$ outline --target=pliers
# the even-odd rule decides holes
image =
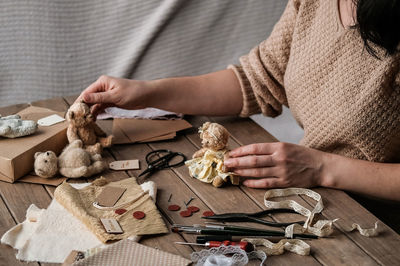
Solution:
[[[281,223],[269,221],[264,220],[259,218],[272,213],[297,213],[291,209],[269,209],[271,210],[266,210],[254,213],[231,213],[219,214],[215,214],[211,216],[205,216],[201,218],[208,219],[223,222],[251,222],[258,223],[274,227],[285,227],[294,223],[300,224],[300,225],[304,224],[304,221],[299,221],[287,223]]]

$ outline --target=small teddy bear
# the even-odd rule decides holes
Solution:
[[[193,154],[193,159],[185,162],[189,169],[189,172],[191,176],[198,179],[203,182],[210,183],[215,187],[220,187],[227,182],[229,177],[229,179],[233,185],[239,185],[239,180],[238,176],[231,172],[226,172],[223,164],[225,155],[228,151],[227,148],[227,144],[229,137],[229,133],[221,124],[206,122],[199,129],[200,137],[202,140],[202,146],[204,147]]]
[[[81,140],[75,140],[64,149],[58,158],[55,153],[51,151],[43,152],[36,152],[34,156],[35,159],[34,166],[35,173],[39,176],[45,178],[49,178],[54,176],[58,173],[66,177],[73,178],[84,177],[88,177],[101,172],[107,168],[107,164],[102,159],[101,155],[99,154],[92,155],[87,151],[82,148],[83,145]]]
[[[22,120],[20,116],[18,115],[12,115],[4,117],[3,118],[0,114],[0,136],[9,138],[13,138],[25,136],[33,134],[36,130],[37,130],[38,126],[36,122],[32,120]]]
[[[82,140],[85,149],[92,154],[101,154],[103,148],[111,146],[112,142],[113,136],[106,136],[106,133],[96,124],[88,106],[88,105],[82,102],[78,102],[71,105],[67,112],[66,118],[69,124],[67,131],[67,136],[69,143],[70,143],[77,139]]]

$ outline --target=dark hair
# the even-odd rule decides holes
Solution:
[[[392,55],[398,52],[398,46],[400,42],[400,0],[353,0],[356,6],[357,22],[357,27],[364,42],[366,50],[372,55],[379,58],[376,49],[370,44],[373,43],[384,49],[386,51],[386,55]]]

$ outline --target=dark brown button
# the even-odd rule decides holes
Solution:
[[[127,211],[126,209],[116,209],[115,212],[116,214],[121,215]]]
[[[198,212],[200,209],[198,207],[194,206],[190,206],[186,209],[189,210],[193,213],[196,212]]]
[[[182,217],[190,217],[192,214],[193,213],[189,210],[184,210],[186,211],[181,211],[180,214]]]
[[[202,213],[204,214],[202,215],[205,217],[212,216],[215,214],[211,211],[206,211]]]
[[[145,213],[141,211],[137,211],[133,213],[134,218],[139,219],[143,219],[145,217]]]
[[[176,211],[180,210],[180,206],[176,205],[169,205],[168,208],[168,210],[172,211]]]

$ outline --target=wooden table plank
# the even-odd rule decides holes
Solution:
[[[346,224],[350,225],[355,222],[367,226],[371,227],[378,219],[355,201],[349,197],[346,193],[341,191],[323,188],[319,188],[315,190],[320,193],[326,205],[323,214],[327,219],[331,219],[340,218],[346,221]],[[367,254],[373,258],[378,263],[384,265],[400,265],[400,255],[398,251],[392,247],[399,246],[400,236],[381,222],[382,227],[385,233],[377,237],[370,238],[364,237],[356,233],[349,233],[341,227],[337,226],[346,237],[350,239]],[[255,143],[276,141],[269,136],[262,134],[263,129],[252,126],[253,133],[248,138],[250,125],[242,126],[238,126],[239,122],[229,118],[214,118],[212,119],[224,125],[229,130],[240,145]],[[264,192],[259,192],[253,189],[246,189],[246,193],[251,194],[255,197],[259,198],[258,200],[262,205]],[[355,211],[361,214],[358,217],[353,215]],[[310,204],[312,204],[308,198],[303,198]],[[350,258],[354,261],[354,257]]]

